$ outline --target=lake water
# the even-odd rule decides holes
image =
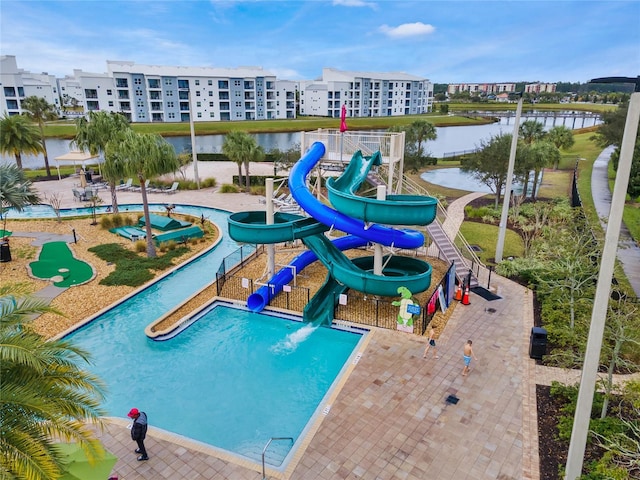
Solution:
[[[437,127],[437,139],[426,143],[426,149],[431,155],[440,158],[448,154],[476,149],[482,140],[487,140],[491,137],[503,133],[513,133],[513,126],[514,118],[502,118],[498,123],[485,125],[446,127]],[[295,145],[300,143],[300,132],[289,132],[287,133],[266,133],[253,135],[257,141],[267,152],[274,148],[286,150]],[[596,119],[592,118],[552,117],[543,118],[527,117],[524,113],[520,121],[535,119],[544,124],[546,130],[556,126],[564,125],[569,128],[581,128],[588,127],[601,123]],[[220,153],[225,135],[204,135],[196,137],[196,153]],[[50,165],[54,170],[56,166],[55,158],[71,151],[69,140],[51,138],[46,141]],[[180,136],[176,137],[168,137],[167,141],[172,144],[178,153],[191,150],[191,141],[190,136]],[[44,156],[23,155],[22,160],[23,168],[44,168]],[[0,155],[0,163],[15,164],[15,158],[11,156]]]

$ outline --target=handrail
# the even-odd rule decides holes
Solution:
[[[415,194],[431,196],[426,188],[404,174],[402,176],[402,185],[403,189]],[[479,258],[471,248],[469,244],[462,234],[458,230],[454,236],[455,240],[458,240],[467,251],[471,259],[473,265],[474,263],[486,268],[486,266]],[[440,201],[438,201],[438,213],[446,220],[448,216],[445,209],[442,206]],[[378,172],[384,174],[384,169],[389,168],[385,165],[381,165]],[[450,236],[451,236],[451,232],[445,232]]]
[[[291,440],[292,444],[295,440],[291,437],[271,437],[263,449],[262,454],[262,469],[263,479],[261,480],[267,480],[266,478],[265,467],[265,453],[272,441],[277,440],[277,441],[282,440]]]

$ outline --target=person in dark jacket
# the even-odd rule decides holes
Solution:
[[[139,461],[149,460],[144,444],[144,438],[145,440],[148,424],[146,412],[141,412],[136,408],[132,408],[127,416],[133,420],[131,428],[131,438],[137,443],[138,447],[134,452],[142,454],[136,459]]]

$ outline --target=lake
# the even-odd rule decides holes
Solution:
[[[477,148],[482,140],[486,141],[493,136],[503,133],[513,133],[513,126],[514,118],[501,118],[500,122],[484,125],[445,127],[437,127],[437,140],[426,142],[426,149],[432,155],[439,158],[458,152],[473,150]],[[275,147],[281,150],[287,150],[294,145],[300,143],[300,132],[289,132],[287,133],[269,133],[253,134],[257,141],[267,152]],[[552,117],[542,118],[528,117],[523,113],[521,120],[535,119],[544,124],[546,131],[554,126],[564,125],[570,128],[583,128],[596,125],[602,122],[594,118]],[[220,153],[225,135],[204,135],[196,137],[196,153]],[[56,166],[55,158],[70,152],[70,140],[51,138],[46,141],[50,165],[54,170]],[[172,144],[178,153],[185,151],[191,151],[191,141],[190,136],[167,137],[168,142]],[[44,168],[44,155],[23,155],[22,160],[23,168]],[[0,163],[15,164],[15,158],[11,156],[0,155]]]

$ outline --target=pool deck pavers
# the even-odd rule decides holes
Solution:
[[[490,302],[471,292],[469,305],[457,304],[442,336],[438,339],[439,359],[423,359],[424,339],[419,336],[373,328],[358,361],[330,399],[330,404],[314,423],[294,461],[282,471],[267,469],[266,478],[304,480],[355,479],[384,480],[392,479],[421,480],[539,479],[536,384],[550,384],[551,380],[578,381],[577,372],[542,367],[528,356],[529,336],[533,320],[533,296],[530,290],[494,274],[490,285],[501,298]],[[146,443],[150,458],[148,462],[138,462],[124,417],[112,419],[99,435],[107,449],[119,457],[113,472],[121,480],[156,479],[263,479],[261,465],[241,460],[217,449],[153,428],[153,412],[148,412],[151,425]],[[212,206],[233,211],[264,209],[259,197],[243,194],[220,194],[211,189],[174,194],[150,194],[150,201]],[[41,193],[62,192],[62,207],[81,206],[73,201],[71,189],[77,179],[70,178],[60,181],[40,182],[35,185]],[[462,377],[462,348],[467,339],[472,339],[476,356],[469,376]],[[450,204],[448,212],[453,228],[462,221],[466,202],[478,195],[472,194]],[[140,193],[118,192],[119,203],[140,203]],[[450,394],[459,399],[456,404],[446,403]],[[105,203],[110,201],[108,191],[101,191]],[[180,415],[180,405],[174,405],[176,415]],[[199,162],[202,177],[206,166]]]

